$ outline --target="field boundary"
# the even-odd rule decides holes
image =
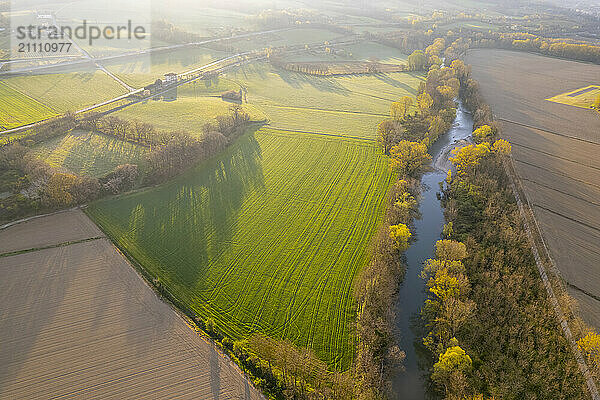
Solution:
[[[80,206],[76,206],[78,207],[73,207],[71,208],[43,214],[35,215],[27,217],[14,221],[9,222],[3,225],[0,225],[0,230],[3,230],[12,226],[26,222],[35,219],[53,215],[61,213],[64,213],[83,208]]]
[[[171,309],[175,313],[185,322],[187,326],[191,329],[205,341],[211,345],[221,356],[227,360],[237,368],[247,381],[249,385],[252,385],[261,395],[263,399],[267,400],[262,390],[255,385],[251,375],[229,356],[210,336],[201,326],[198,322],[196,313],[187,307],[174,295],[155,278],[135,258],[124,249],[119,246],[115,241],[104,229],[100,224],[96,223],[86,210],[87,207],[81,207],[82,210],[85,215],[105,236],[99,239],[105,239],[111,243],[113,250],[126,260],[128,264],[152,291],[158,296],[160,300],[166,303]]]
[[[0,254],[0,258],[23,254],[33,252],[49,249],[68,246],[76,244],[84,243],[97,240],[106,238],[106,236],[99,236],[77,240],[64,242],[36,248],[32,248],[13,251]]]

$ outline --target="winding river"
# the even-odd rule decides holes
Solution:
[[[396,320],[396,332],[399,337],[400,347],[407,353],[404,363],[405,371],[395,371],[392,382],[395,398],[403,400],[420,400],[428,398],[425,358],[421,339],[424,335],[420,315],[421,308],[426,298],[425,282],[420,276],[423,264],[427,259],[433,257],[435,242],[440,239],[444,221],[443,210],[436,194],[440,191],[439,183],[445,179],[450,165],[448,158],[452,149],[461,145],[470,140],[473,122],[471,116],[459,101],[455,122],[452,128],[432,145],[430,152],[432,154],[434,170],[423,175],[421,180],[422,188],[419,209],[422,217],[414,223],[413,235],[416,239],[405,253],[406,259],[406,273],[399,292],[395,308]]]

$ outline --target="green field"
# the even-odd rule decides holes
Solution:
[[[138,164],[147,151],[145,147],[100,134],[81,131],[74,131],[66,135],[50,139],[34,147],[33,152],[54,167],[63,168],[81,175],[100,177],[112,171],[116,167],[125,163]]]
[[[561,94],[555,96],[545,100],[562,104],[569,105],[581,108],[585,108],[590,109],[594,104],[596,100],[600,94],[600,86],[596,85],[591,85],[571,91]]]
[[[297,344],[314,348],[319,356],[340,368],[348,368],[353,354],[352,324],[355,306],[352,295],[353,282],[358,270],[368,261],[368,243],[382,215],[387,188],[392,178],[385,159],[373,144],[347,139],[334,139],[308,134],[283,134],[264,129],[244,136],[222,156],[199,166],[174,181],[154,189],[97,202],[89,207],[89,213],[117,243],[166,284],[173,293],[205,318],[211,317],[226,334],[239,340],[254,332],[292,339]]]
[[[326,53],[324,49],[313,50],[309,52],[299,52],[285,56],[285,61],[290,62],[336,61],[363,61],[375,59],[382,63],[399,64],[407,64],[407,55],[401,54],[397,49],[374,42],[360,42],[360,43],[344,45],[337,45],[329,46],[333,49],[333,53]]]
[[[223,333],[237,340],[259,332],[278,338],[288,338],[298,345],[312,347],[322,359],[339,369],[350,367],[354,351],[353,329],[356,307],[352,294],[355,277],[369,259],[368,245],[382,217],[387,189],[393,178],[387,161],[375,144],[375,127],[388,115],[390,103],[406,95],[414,96],[423,75],[402,73],[326,78],[304,75],[277,69],[266,63],[254,63],[226,72],[215,85],[215,92],[225,88],[245,88],[247,102],[243,105],[255,115],[267,116],[271,125],[242,137],[220,156],[196,167],[172,181],[156,188],[100,201],[89,206],[89,213],[118,244],[161,281],[183,302],[204,318],[212,318]],[[184,129],[196,133],[205,122],[226,111],[229,104],[217,98],[205,97],[211,86],[201,81],[198,87],[183,85],[174,101],[151,101],[118,111],[117,116],[148,121],[166,129]]]
[[[84,72],[76,72],[12,77],[3,80],[8,86],[19,91],[60,112],[75,111],[89,105],[95,104],[118,96],[127,93],[126,89],[102,71],[92,70]]]
[[[0,119],[0,131],[13,128],[30,123],[45,119],[57,115],[55,111],[49,107],[25,95],[1,82],[0,83],[0,102],[1,106]]]
[[[231,104],[213,96],[231,89],[246,88],[248,101],[242,105],[254,120],[268,119],[272,127],[300,131],[308,131],[374,139],[378,123],[389,114],[390,104],[404,96],[414,96],[419,83],[424,79],[421,73],[398,73],[328,78],[306,75],[273,68],[268,63],[254,63],[236,69],[213,81],[198,81],[178,87],[176,101],[151,100],[128,107],[113,114],[122,118],[148,121],[163,130],[184,130],[199,135],[204,124],[213,120],[216,116],[226,114]]]
[[[239,52],[243,51],[258,50],[270,47],[274,47],[295,45],[316,44],[322,44],[326,41],[331,41],[343,38],[344,35],[326,30],[322,29],[308,28],[298,28],[240,39],[237,39],[231,42],[232,47]]]
[[[424,79],[422,74],[402,73],[336,77],[327,78],[296,73],[274,68],[264,62],[245,66],[226,74],[227,78],[236,82],[247,89],[247,99],[249,103],[264,111],[273,127],[305,131],[313,131],[369,138],[375,138],[377,124],[388,115],[391,102],[399,100],[403,96],[415,96],[418,85]]]
[[[228,114],[231,103],[222,100],[218,97],[205,97],[201,90],[199,96],[194,96],[192,89],[184,89],[175,101],[169,101],[152,99],[134,105],[114,113],[113,115],[130,120],[141,120],[152,124],[159,129],[167,131],[186,131],[199,137],[202,133],[202,127],[208,122],[214,122],[217,116]],[[253,120],[262,120],[266,118],[263,112],[252,105],[244,104],[243,109],[248,112]]]

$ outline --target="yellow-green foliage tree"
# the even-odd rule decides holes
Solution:
[[[484,142],[476,145],[468,145],[461,148],[452,150],[452,157],[448,158],[456,166],[458,176],[464,176],[473,173],[480,160],[489,154],[491,150],[488,142]]]
[[[600,112],[600,95],[598,95],[594,103],[594,105],[593,105],[596,110],[596,111]]]
[[[473,313],[475,306],[473,301],[468,298],[470,291],[470,283],[466,275],[466,270],[461,260],[467,257],[466,247],[463,243],[447,239],[436,242],[436,259],[427,260],[421,275],[424,279],[428,279],[427,284],[429,295],[425,303],[424,314],[431,329],[429,334],[424,340],[425,345],[435,354],[451,345],[451,341],[459,332],[460,327],[464,324]]]
[[[405,113],[405,108],[403,103],[399,101],[400,102],[393,102],[390,107],[390,116],[393,120],[398,121],[402,119],[406,112]]]
[[[412,106],[413,102],[412,98],[408,96],[404,96],[397,102],[393,102],[390,107],[390,115],[392,119],[398,121],[405,117],[410,110]]]
[[[445,260],[458,261],[464,259],[467,255],[466,247],[463,243],[452,240],[445,239],[437,241],[435,248],[435,255],[438,260]]]
[[[394,210],[397,214],[397,217],[403,220],[408,220],[412,210],[416,209],[417,203],[414,197],[411,193],[407,191],[403,191],[397,197],[393,204]],[[397,183],[403,186],[407,186],[406,180],[402,180]]]
[[[597,379],[600,377],[600,335],[594,332],[589,332],[586,336],[577,341],[578,346],[586,358],[589,367],[591,371]]]
[[[482,125],[473,131],[473,136],[476,142],[479,143],[486,141],[490,141],[493,137],[495,133],[491,126],[487,125]]]
[[[503,139],[499,139],[493,143],[492,148],[491,147],[492,152],[499,154],[501,156],[506,156],[510,155],[511,151],[511,146],[509,142]]]
[[[433,100],[432,97],[426,92],[424,92],[417,96],[417,104],[421,112],[423,113],[427,112],[431,108],[433,104]]]
[[[408,243],[412,235],[407,225],[401,223],[396,225],[389,225],[389,235],[393,242],[396,249],[401,252],[406,250],[408,247]]]
[[[74,186],[77,181],[77,177],[75,175],[64,173],[55,173],[49,179],[44,192],[45,200],[50,207],[64,207],[72,205],[74,201],[74,199],[69,190]]]
[[[457,399],[461,399],[466,395],[465,390],[467,386],[466,376],[470,371],[472,367],[472,361],[469,355],[459,346],[455,345],[447,348],[445,352],[439,356],[439,360],[434,365],[433,372],[431,376],[433,381],[439,385],[444,387],[447,398]]]
[[[403,108],[404,112],[403,117],[406,116],[407,113],[409,113],[410,109],[411,108],[413,104],[413,100],[412,97],[408,96],[403,96],[400,101],[403,105],[404,106]]]
[[[391,148],[397,140],[402,131],[402,127],[397,121],[391,120],[384,120],[378,125],[377,132],[378,141],[382,147],[385,154],[389,154]],[[393,107],[392,110],[393,113]]]
[[[420,171],[424,164],[431,160],[431,156],[428,154],[426,145],[422,143],[403,140],[391,148],[390,152],[391,158],[390,163],[392,168],[397,171],[402,175],[413,175],[419,171]]]
[[[408,57],[407,62],[408,60],[409,69],[413,71],[424,70],[427,65],[427,58],[422,50],[416,50]]]

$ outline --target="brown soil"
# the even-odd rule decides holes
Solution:
[[[596,328],[600,328],[600,216],[600,115],[594,111],[546,101],[549,97],[595,83],[600,79],[600,66],[525,53],[486,49],[469,51],[466,61],[472,65],[473,75],[480,83],[482,95],[490,105],[496,117],[502,124],[502,135],[512,143],[515,163],[550,251],[562,275],[570,286],[570,291],[579,302],[583,317]]]
[[[58,245],[63,241],[74,241],[98,236],[99,232],[81,211],[71,211],[29,221],[0,231],[1,252],[38,247],[42,244],[59,246],[0,258],[0,300],[2,307],[0,314],[0,398],[100,398],[104,399],[147,398],[157,399],[176,397],[195,399],[261,399],[259,392],[248,382],[239,369],[210,343],[194,332],[172,308],[160,300],[106,238],[68,245]]]

